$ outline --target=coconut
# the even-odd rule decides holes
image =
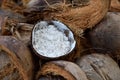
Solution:
[[[34,67],[32,58],[31,54],[29,50],[24,44],[13,37],[9,36],[0,36],[0,65],[1,63],[0,68],[0,79],[3,80],[9,80],[7,79],[16,80],[32,80],[33,78],[33,67]]]
[[[14,28],[15,32],[14,30],[13,35],[14,36],[28,46],[30,45],[31,41],[31,36],[32,30],[34,25],[25,23],[17,23],[15,28],[14,26]],[[17,28],[16,29],[16,27],[17,27]]]
[[[17,21],[20,22],[26,22],[25,17],[24,16],[14,12],[5,10],[6,9],[0,9],[0,16],[4,17],[8,17],[8,19],[12,19]]]
[[[74,38],[74,36],[72,32],[68,27],[67,29],[67,26],[62,23],[58,21],[42,21],[38,23],[37,23],[33,29],[32,34],[32,44],[33,48],[37,54],[44,57],[53,58],[57,58],[68,54],[74,49],[76,42]]]
[[[81,58],[79,58],[76,62],[79,66],[85,73],[88,79],[89,80],[119,80],[120,78],[119,74],[120,76],[120,69],[118,65],[112,58],[107,55],[96,53],[92,54],[85,55]]]
[[[52,79],[53,80],[53,78],[54,80],[54,76],[62,76],[55,78],[55,80],[88,80],[85,74],[79,67],[79,66],[71,62],[67,61],[50,61],[52,62],[48,62],[42,66],[42,68],[38,71],[37,78],[37,79],[41,80],[44,79],[45,80],[47,78],[48,80]],[[60,78],[62,77],[64,79],[62,79]],[[47,77],[48,75],[50,77]]]
[[[30,0],[22,0],[23,5],[26,6]]]
[[[109,0],[79,0],[81,1],[75,0],[30,0],[30,2],[28,2],[28,5],[26,11],[31,13],[32,10],[32,14],[29,15],[29,14],[26,16],[29,22],[35,22],[39,20],[58,20],[62,22],[68,26],[75,34],[80,35],[82,30],[83,29],[90,28],[94,26],[96,24],[104,17],[108,10],[110,2]],[[37,10],[38,14],[34,12],[36,12]],[[33,17],[34,15],[34,19]]]
[[[115,11],[120,12],[120,1],[118,0],[111,0],[110,11],[114,12]]]
[[[21,0],[18,1],[14,0],[2,0],[1,7],[3,9],[15,12],[20,13],[22,13],[22,11],[24,8],[22,4]],[[14,5],[14,6],[13,7],[13,5]]]
[[[98,24],[96,25],[94,29],[90,30],[89,34],[88,35],[88,36],[90,40],[91,45],[92,43],[92,47],[96,49],[96,51],[103,52],[107,52],[115,54],[116,52],[119,56],[120,52],[119,54],[120,50],[120,34],[119,36],[120,32],[120,22],[119,24],[120,20],[120,14],[118,13],[108,12],[107,16]],[[118,55],[113,55],[116,56]]]
[[[15,37],[20,40],[27,45],[31,44],[30,43],[32,29],[34,25],[25,23],[21,23],[16,19],[10,19],[7,17],[0,16],[0,21],[1,33],[0,34],[3,35],[11,35]]]

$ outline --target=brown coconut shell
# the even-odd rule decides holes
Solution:
[[[56,76],[54,75],[60,75],[61,76],[66,80],[88,80],[85,74],[80,68],[78,68],[80,67],[75,64],[71,62],[65,61],[51,61],[53,62],[49,62],[44,65],[38,73],[37,78],[38,76],[40,80],[41,76],[40,78],[41,74],[43,76],[44,75],[45,76],[52,73],[52,75]],[[59,79],[61,80],[62,80],[64,79]],[[54,79],[57,80],[58,80],[58,79]],[[53,80],[53,78],[51,79]]]
[[[63,68],[53,63],[47,63],[47,65],[46,63],[38,73],[37,76],[37,80],[40,79],[41,76],[48,76],[46,75],[50,74],[54,76],[57,76],[58,75],[62,77],[66,80],[75,80],[75,78],[67,71]]]
[[[94,53],[96,54],[91,54],[83,56],[80,60],[80,57],[76,62],[79,66],[85,73],[88,79],[91,80],[119,80],[120,78],[119,74],[120,76],[120,69],[118,65],[113,59],[106,55],[102,54],[98,54]]]
[[[120,1],[118,0],[111,0],[110,11],[115,12],[113,11],[117,12],[120,12]]]
[[[87,38],[89,39],[90,43],[91,43],[93,48],[99,48],[98,49],[98,50],[96,49],[97,53],[99,51],[100,52],[104,52],[102,53],[108,52],[113,54],[115,58],[115,56],[120,56],[120,34],[119,36],[120,32],[120,22],[119,24],[120,20],[120,14],[118,13],[108,12],[107,16],[98,24],[94,27],[96,28],[90,30]]]
[[[31,54],[26,46],[22,44],[23,43],[19,41],[13,37],[9,36],[0,36],[0,51],[1,49],[0,54],[0,65],[1,63],[0,68],[0,79],[3,80],[5,79],[6,80],[31,80],[33,79],[33,62]]]
[[[93,27],[95,25],[104,17],[108,10],[110,2],[110,0],[90,0],[85,3],[87,5],[82,6],[82,7],[80,6],[83,1],[84,3],[84,0],[79,2],[78,0],[78,2],[74,1],[78,4],[76,5],[73,4],[75,3],[70,2],[67,0],[58,0],[60,1],[54,0],[48,0],[46,3],[46,0],[40,0],[42,1],[36,0],[36,3],[34,0],[33,4],[31,3],[32,4],[28,6],[28,10],[33,11],[40,11],[37,16],[37,14],[36,13],[36,17],[35,17],[35,13],[28,15],[29,19],[29,23],[31,19],[31,23],[33,21],[44,20],[42,19],[47,20],[54,20],[52,19],[58,20],[62,22],[67,25],[68,25],[68,26],[75,34],[79,35],[81,33],[81,29],[84,29]],[[33,15],[35,18],[35,19],[32,18]],[[43,2],[44,4],[44,5],[42,4]]]
[[[62,67],[64,67],[64,69],[71,73],[76,79],[77,80],[89,80],[86,75],[79,66],[72,62],[66,61],[53,61],[51,62]]]

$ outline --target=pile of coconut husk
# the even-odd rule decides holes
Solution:
[[[120,78],[120,42],[120,6],[120,0],[0,0],[0,80],[119,80]],[[35,50],[33,49],[32,38],[32,33],[33,29],[38,22],[43,21],[53,21],[51,20],[59,21],[66,25],[69,29],[73,32],[76,43],[75,47],[70,53],[70,54],[52,59],[40,57],[40,56],[36,54]]]

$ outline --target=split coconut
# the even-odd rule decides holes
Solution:
[[[62,23],[58,21],[39,21],[41,22],[37,23],[33,29],[32,34],[32,46],[34,50],[37,54],[37,55],[42,56],[48,58],[56,58],[69,54],[74,48],[76,44],[76,42],[74,38],[74,36],[72,32],[68,27],[67,29],[67,26]]]

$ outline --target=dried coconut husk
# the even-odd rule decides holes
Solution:
[[[17,1],[13,0],[3,0],[1,6],[1,8],[7,10],[12,11],[18,13],[23,13],[23,10],[24,8],[22,4],[21,0]]]
[[[75,2],[77,1],[73,2],[75,1],[70,2],[69,0],[57,0],[59,1],[54,0],[50,1],[52,0],[45,1],[47,0],[36,0],[36,3],[34,0],[33,3],[29,4],[28,2],[28,9],[26,10],[31,11],[39,11],[37,16],[37,13],[34,13],[33,14],[35,18],[35,19],[32,18],[32,14],[28,15],[31,18],[27,18],[29,19],[29,22],[41,20],[43,19],[44,20],[49,20],[47,19],[52,20],[50,19],[55,20],[53,19],[58,20],[62,22],[68,26],[69,26],[69,27],[74,33],[78,35],[81,34],[82,29],[90,28],[94,26],[96,24],[104,17],[108,10],[110,2],[109,0],[90,0],[84,3],[86,5],[82,6],[81,7],[81,3],[85,1]],[[36,14],[36,16],[34,15]],[[38,5],[39,4],[41,5]]]
[[[118,65],[113,59],[108,56],[103,54],[96,53],[94,54],[84,55],[81,59],[79,58],[76,62],[79,66],[85,73],[86,74],[88,79],[91,80],[119,80],[120,78],[119,74],[120,76],[120,69]]]
[[[26,46],[19,41],[13,37],[9,36],[0,36],[0,51],[1,49],[0,54],[0,65],[1,63],[0,68],[0,79],[5,80],[3,79],[7,80],[9,79],[12,80],[32,80],[33,76],[33,63],[31,54]]]
[[[9,36],[13,36],[17,38],[17,39],[21,41],[28,46],[29,45],[31,40],[30,41],[31,37],[31,34],[33,26],[32,24],[23,23],[19,23],[19,21],[12,19],[8,19],[8,17],[2,17],[1,15],[0,20],[0,27],[1,27],[0,31],[0,35]]]
[[[30,0],[22,0],[23,5],[26,6],[27,5],[29,1],[32,1]]]
[[[0,0],[0,8],[1,6],[1,5],[3,1],[4,0]]]
[[[113,11],[120,12],[120,0],[111,0],[111,2],[110,11],[115,12]]]
[[[0,16],[5,17],[9,18],[7,19],[12,19],[17,21],[20,22],[26,22],[26,20],[24,16],[20,14],[16,13],[12,11],[10,11],[3,9],[0,8]]]
[[[56,65],[52,63],[47,63],[47,65],[46,63],[38,73],[37,78],[37,80],[41,78],[40,77],[49,75],[54,76],[60,76],[64,79],[62,80],[75,80],[75,78],[68,72],[63,68],[61,68],[61,67]],[[52,78],[52,77],[51,76],[51,78]]]
[[[11,35],[13,35],[14,36],[16,32],[17,27],[16,26],[18,22],[17,20],[13,19],[8,19],[8,17],[2,17],[3,19],[3,23],[1,25],[1,35],[5,35],[3,36],[8,35],[6,36]]]
[[[2,26],[1,27],[1,35],[13,35],[14,29],[16,25],[16,23],[17,23],[19,22],[13,19],[8,19],[8,17],[4,17],[4,21]]]
[[[107,16],[98,24],[94,27],[96,28],[90,30],[88,34],[88,37],[87,37],[92,45],[93,48],[97,48],[96,51],[99,52],[104,53],[109,52],[107,53],[112,53],[113,57],[118,57],[119,60],[120,58],[119,59],[120,55],[120,15],[119,13],[109,12],[108,12]]]
[[[12,21],[16,24],[13,24],[12,26],[12,22],[7,23],[10,24],[8,32],[9,30],[10,34],[11,35],[15,37],[19,40],[21,41],[28,46],[30,44],[31,38],[31,34],[33,26],[32,24],[22,23]],[[4,32],[3,35],[7,35],[5,33],[7,32]],[[6,29],[5,31],[7,31]],[[7,25],[7,27],[8,27],[8,26]]]
[[[40,79],[38,80],[43,80],[41,79],[45,80],[47,78],[49,80],[53,79],[52,80],[54,79],[55,80],[88,80],[85,74],[80,68],[78,68],[80,67],[75,64],[71,62],[63,61],[51,61],[53,62],[49,62],[44,65],[38,73],[37,76],[37,80]],[[53,78],[55,77],[47,77],[47,75],[50,76],[48,75],[53,76],[57,76],[55,75],[60,76],[64,78],[65,79],[62,79],[59,77],[56,79]],[[44,79],[43,77],[44,75]]]
[[[0,21],[1,26],[0,24],[1,30],[1,35],[11,35],[15,37],[23,42],[28,45],[28,43],[30,43],[31,34],[33,26],[32,24],[22,23],[18,23],[20,22],[14,19],[8,19],[8,17],[5,17],[1,16],[0,19],[1,23]]]
[[[7,18],[7,17],[0,16],[0,34],[1,36],[4,31],[5,33],[5,26]]]
[[[31,37],[32,31],[34,25],[25,23],[18,23],[17,26],[18,27],[16,31],[18,31],[18,33],[15,33],[15,37],[17,38],[27,45],[28,45],[32,42],[29,41],[31,41]]]

